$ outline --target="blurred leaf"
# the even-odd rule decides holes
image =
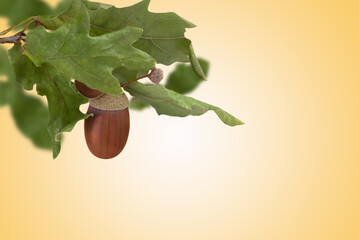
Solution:
[[[47,98],[50,116],[49,120],[48,130],[50,134],[53,148],[53,155],[56,159],[61,149],[61,133],[71,131],[77,122],[88,117],[88,116],[79,111],[79,106],[87,102],[87,100],[77,93],[69,83],[70,79],[69,79],[50,64],[46,63],[37,68],[26,55],[24,55],[20,46],[15,45],[9,52],[11,62],[15,71],[17,81],[21,83],[25,89],[32,89],[36,83],[38,94]]]
[[[129,105],[129,108],[133,110],[139,110],[137,111],[143,110],[149,107],[150,107],[150,105],[146,103],[143,102],[137,98],[132,98]]]
[[[9,100],[8,102],[9,86],[8,82],[0,82],[0,107],[4,106],[4,105],[8,104]]]
[[[12,115],[19,130],[34,143],[34,145],[40,148],[51,149],[51,141],[50,136],[47,130],[47,123],[49,118],[49,114],[46,106],[40,99],[25,94],[20,85],[16,82],[6,51],[0,46],[0,74],[7,76],[8,78],[7,82],[0,82],[0,106],[7,104],[9,104]]]
[[[155,65],[155,60],[149,55],[131,46],[142,35],[142,30],[138,28],[127,27],[121,30],[96,37],[89,37],[90,22],[85,11],[83,14],[52,32],[48,32],[42,27],[36,29],[27,33],[27,40],[24,47],[26,55],[38,66],[47,63],[51,64],[57,71],[65,76],[69,79],[75,79],[85,84],[90,87],[109,94],[122,94],[122,89],[116,78],[112,75],[112,71],[118,67],[123,66],[130,70],[143,69],[152,69]]]
[[[198,87],[201,82],[203,82],[203,79],[201,78],[194,72],[192,67],[186,64],[178,64],[175,69],[169,76],[167,80],[166,87],[167,88],[181,94],[187,94],[191,92]],[[199,59],[199,63],[201,66],[203,70],[206,77],[208,76],[209,68],[209,62],[203,59]]]
[[[35,146],[46,149],[52,149],[51,139],[48,131],[49,113],[48,107],[38,98],[25,94],[20,84],[15,81],[15,77],[6,52],[1,46],[0,48],[0,75],[6,76],[8,80],[5,82],[0,82],[0,106],[9,105],[11,113],[18,128],[22,133],[32,141]],[[9,25],[14,25],[31,16],[44,15],[63,11],[67,7],[71,4],[71,0],[64,0],[59,3],[56,9],[51,9],[47,4],[40,0],[1,0],[0,9],[0,15],[9,18]]]
[[[220,108],[197,100],[193,98],[182,95],[174,91],[167,89],[162,85],[149,85],[136,82],[124,88],[133,96],[148,104],[154,107],[159,115],[163,114],[171,116],[185,117],[190,115],[197,116],[202,115],[210,110],[215,112],[220,119],[226,124],[230,126],[234,126],[244,124],[239,120]],[[134,71],[125,73],[124,69],[115,69],[114,74],[122,84],[129,82],[136,77],[137,73]]]
[[[0,46],[0,76],[3,76],[9,79],[8,80],[7,82],[4,82],[0,81],[0,107],[5,105],[9,103],[8,95],[9,95],[9,80],[13,80],[9,78],[11,78],[14,76],[12,75],[11,74],[11,67],[9,63],[8,58],[6,51],[3,47]]]
[[[49,29],[54,30],[72,19],[80,13],[85,7],[90,17],[91,27],[90,36],[96,36],[122,29],[128,26],[144,29],[141,38],[133,45],[137,48],[146,52],[156,59],[158,63],[170,65],[176,62],[187,62],[191,61],[196,73],[200,76],[204,78],[203,72],[198,63],[190,40],[184,37],[186,29],[195,27],[196,26],[174,13],[152,13],[147,10],[151,0],[144,0],[132,6],[123,8],[118,8],[104,4],[96,3],[83,0],[74,0],[70,8],[58,16],[53,18],[44,17],[40,19],[41,23]]]
[[[9,25],[14,25],[29,17],[33,16],[44,15],[50,14],[52,11],[48,4],[40,0],[0,0],[0,16],[8,17],[9,21]]]
[[[23,134],[31,139],[36,146],[42,148],[51,149],[52,147],[50,136],[47,130],[47,126],[49,117],[49,113],[47,108],[40,99],[31,96],[25,95],[21,87],[18,83],[13,83],[17,85],[13,94],[13,98],[11,102],[11,111],[14,118],[17,126]]]

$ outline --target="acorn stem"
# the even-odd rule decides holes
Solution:
[[[153,83],[158,84],[163,78],[163,71],[161,69],[154,67],[149,74],[146,75],[136,79],[130,82],[123,84],[121,84],[121,87],[125,87],[134,83],[141,79],[146,78],[148,77]]]
[[[143,76],[132,81],[128,83],[122,84],[121,83],[121,87],[125,87],[134,83],[142,79],[146,78],[150,76],[150,74],[146,74],[148,75]]]

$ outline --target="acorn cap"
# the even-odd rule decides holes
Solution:
[[[128,108],[129,104],[129,101],[124,92],[123,94],[119,95],[114,95],[104,94],[98,98],[90,99],[89,100],[90,105],[95,108],[98,109],[106,111],[117,111],[122,110]]]
[[[148,77],[153,83],[158,84],[163,80],[164,75],[163,70],[162,70],[158,68],[154,68],[151,72],[149,76]]]

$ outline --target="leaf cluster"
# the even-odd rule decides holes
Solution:
[[[24,92],[20,84],[15,81],[15,77],[13,72],[5,49],[0,46],[0,75],[7,77],[6,81],[0,81],[0,107],[2,106],[9,105],[11,113],[19,130],[27,137],[32,140],[35,146],[46,149],[51,149],[52,147],[50,136],[47,130],[49,115],[47,107],[41,100]]]
[[[60,154],[62,133],[71,131],[77,122],[90,117],[79,110],[80,105],[87,103],[87,99],[78,94],[73,83],[74,78],[90,87],[109,94],[122,94],[124,89],[133,96],[130,107],[139,110],[151,105],[159,114],[182,117],[192,115],[196,117],[212,110],[226,124],[230,126],[239,125],[243,123],[220,108],[183,95],[189,93],[198,87],[207,77],[209,70],[209,62],[196,57],[191,41],[185,37],[186,29],[196,26],[174,13],[153,13],[147,10],[151,0],[144,0],[130,7],[121,8],[85,0],[73,0],[71,4],[66,1],[60,4],[56,11],[68,5],[67,9],[57,15],[51,15],[54,11],[39,0],[17,0],[18,4],[32,2],[33,6],[38,6],[37,13],[31,7],[22,17],[29,14],[40,15],[37,19],[42,26],[28,31],[25,45],[15,45],[9,52],[10,61],[16,76],[9,70],[9,66],[3,67],[10,77],[8,82],[0,84],[0,105],[6,103],[15,109],[21,109],[15,102],[24,103],[22,96],[26,97],[14,79],[26,90],[32,90],[35,86],[38,94],[47,98],[48,110],[38,99],[26,101],[33,105],[19,115],[19,119],[31,119],[36,125],[33,136],[24,127],[25,123],[20,123],[24,133],[32,139],[35,144],[41,147],[47,147],[51,141],[54,159]],[[169,65],[180,62],[169,76],[165,85],[142,84],[138,82],[122,88],[121,84],[127,83],[146,74],[158,64]],[[10,23],[19,20],[9,13]],[[41,120],[28,118],[28,115],[42,117]],[[48,132],[42,133],[46,121]],[[40,133],[47,137],[40,141]],[[1,7],[0,14],[5,14]],[[6,3],[8,8],[11,3]]]

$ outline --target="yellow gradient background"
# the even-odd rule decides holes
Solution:
[[[248,240],[359,239],[359,82],[359,1],[235,1],[153,0],[149,10],[156,12],[174,11],[199,26],[186,32],[193,41],[197,54],[211,60],[212,65],[209,80],[191,95],[199,99],[223,107],[247,124],[233,128],[223,125],[212,112],[201,117],[177,118],[159,116],[151,109],[141,112],[131,112],[131,131],[128,143],[122,154],[114,160],[105,161],[94,158],[87,149],[83,134],[83,123],[79,123],[71,134],[67,134],[60,158],[52,160],[51,153],[36,149],[18,132],[7,107],[0,109],[0,239],[43,240],[87,239],[156,240],[221,240],[244,239]],[[118,1],[102,0],[120,7],[135,4],[134,0]],[[1,19],[1,29],[5,29],[6,21]]]

